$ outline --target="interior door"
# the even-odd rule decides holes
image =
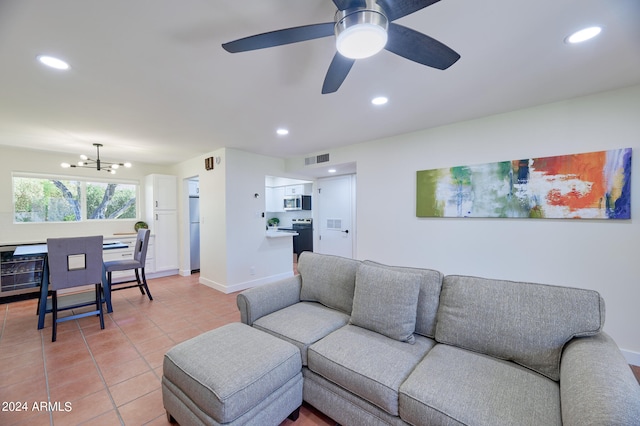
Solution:
[[[315,224],[318,230],[318,246],[315,252],[353,258],[355,254],[355,179],[355,175],[345,175],[336,177],[318,179],[317,205],[318,209],[318,224]]]

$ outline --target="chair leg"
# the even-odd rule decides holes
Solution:
[[[143,288],[143,284],[140,278],[140,275],[137,268],[135,269],[134,269],[136,280],[138,284],[138,287],[141,292],[142,295],[145,295],[145,292]]]
[[[52,342],[56,342],[57,332],[57,292],[53,290],[52,295],[52,321],[53,319],[52,326]]]
[[[153,300],[153,298],[149,290],[147,283],[145,272],[145,267],[141,268],[142,281],[148,297],[149,297],[149,300]]]
[[[102,291],[101,284],[95,284],[96,298],[96,307],[99,312],[99,316],[101,329],[104,329],[104,323],[103,306],[101,297],[102,293]]]

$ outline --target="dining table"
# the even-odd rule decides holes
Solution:
[[[44,328],[47,300],[49,289],[49,278],[48,249],[47,244],[31,244],[27,245],[18,245],[14,251],[14,256],[33,255],[44,255],[42,278],[41,277],[38,315],[38,329]],[[103,264],[102,284],[103,288],[104,298],[103,302],[106,303],[108,313],[113,312],[111,300],[111,290],[107,278],[105,269]],[[103,250],[128,248],[128,245],[118,241],[112,242],[103,243]]]

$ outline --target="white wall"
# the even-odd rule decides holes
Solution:
[[[277,158],[253,154],[234,149],[224,148],[176,165],[174,169],[180,180],[199,175],[201,224],[201,257],[200,282],[224,292],[229,293],[280,279],[293,274],[292,238],[266,239],[265,218],[261,215],[265,210],[265,176],[284,174],[284,160]],[[183,184],[181,186],[179,221],[181,229],[181,271],[188,267],[188,235],[185,224],[188,214]],[[219,157],[221,162],[212,170],[204,171],[204,159],[210,156]]]
[[[153,173],[167,173],[167,167],[139,163],[135,163],[131,169],[120,169],[116,175],[110,175],[105,172],[89,169],[62,169],[59,164],[64,161],[68,162],[73,159],[73,155],[0,146],[0,244],[12,245],[17,243],[36,242],[44,242],[49,237],[69,237],[87,235],[102,235],[107,236],[115,233],[134,232],[134,225],[136,221],[144,218],[144,176]],[[137,181],[140,186],[140,199],[138,203],[139,219],[127,220],[88,221],[79,223],[13,223],[13,207],[12,176],[13,172],[22,172],[106,179],[121,179],[129,181]]]
[[[630,147],[640,153],[640,85],[624,89],[455,124],[347,147],[330,152],[334,163],[357,161],[357,251],[359,259],[370,259],[390,264],[417,266],[436,269],[446,274],[461,274],[571,286],[597,290],[604,297],[607,308],[605,329],[625,352],[630,362],[640,366],[640,281],[640,193],[634,189],[632,197],[632,219],[624,221],[589,220],[478,219],[416,218],[416,171],[436,168]],[[640,188],[640,162],[636,159],[632,167],[632,188]],[[304,163],[302,158],[286,162],[291,170]]]

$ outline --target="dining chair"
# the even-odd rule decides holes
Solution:
[[[104,329],[104,320],[102,304],[102,275],[103,267],[102,248],[103,236],[90,236],[86,237],[60,238],[47,238],[47,243],[49,274],[49,291],[51,298],[47,300],[47,310],[51,310],[53,318],[52,342],[56,341],[58,323],[95,315],[99,316],[101,329]],[[76,313],[61,318],[57,317],[59,311],[77,309],[95,304],[95,310]],[[64,290],[87,286],[94,285],[94,291],[70,291],[63,294],[58,294],[59,290]]]
[[[133,257],[132,259],[115,260],[104,262],[104,266],[107,276],[107,284],[112,292],[129,288],[138,287],[143,295],[146,294],[150,300],[154,300],[149,290],[146,279],[145,270],[146,257],[150,235],[150,229],[139,229],[136,240]],[[135,274],[135,279],[114,283],[112,281],[112,272],[127,270],[134,270]],[[135,284],[122,286],[124,284],[129,284],[134,282]]]

